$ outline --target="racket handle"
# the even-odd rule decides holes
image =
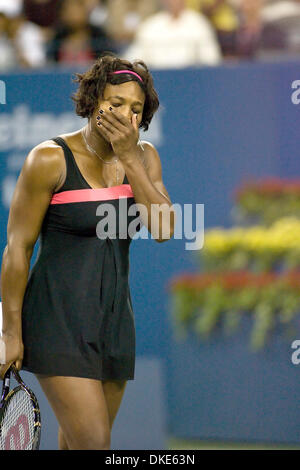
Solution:
[[[0,365],[0,379],[3,380],[4,380],[5,376],[7,372],[10,368],[12,366],[13,362],[11,362],[9,363],[4,365]]]
[[[4,376],[3,381],[2,391],[0,405],[0,411],[2,408],[4,403],[4,399],[5,399],[10,389],[10,380],[11,370],[12,369],[8,368]]]
[[[27,388],[27,387],[20,376],[19,372],[14,363],[10,365],[12,366],[11,367],[10,369],[13,373],[14,376],[18,383],[22,385],[26,390]]]

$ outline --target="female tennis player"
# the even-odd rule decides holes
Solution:
[[[158,242],[170,239],[174,232],[174,213],[168,193],[162,180],[161,162],[157,151],[148,141],[139,141],[139,128],[147,129],[160,104],[150,72],[142,60],[132,63],[107,54],[97,60],[86,73],[76,74],[77,90],[73,97],[78,115],[87,118],[87,124],[79,130],[42,142],[29,152],[17,182],[9,213],[7,245],[3,254],[1,280],[3,310],[2,371],[11,363],[36,375],[59,422],[59,449],[109,449],[111,428],[119,408],[127,380],[134,380],[135,346],[135,329],[129,284],[129,250],[132,235],[124,236],[124,223],[127,228],[138,219]],[[40,235],[40,248],[37,260],[29,274],[31,256],[35,243]],[[105,219],[106,210],[111,214],[115,211],[116,227],[112,229],[111,216]],[[142,210],[131,211],[133,205]]]

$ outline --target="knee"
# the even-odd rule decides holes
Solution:
[[[84,432],[75,433],[73,436],[69,436],[68,441],[70,451],[71,450],[109,450],[111,443],[111,437],[110,430],[106,429],[99,429],[95,430],[89,429],[88,431]]]

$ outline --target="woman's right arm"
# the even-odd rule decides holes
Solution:
[[[0,348],[0,364],[6,364],[15,363],[17,368],[21,368],[23,356],[23,351],[21,319],[23,300],[28,279],[31,258],[36,241],[40,233],[42,223],[53,193],[60,183],[63,172],[63,166],[62,149],[53,142],[47,141],[34,148],[28,155],[25,161],[16,185],[10,208],[7,230],[7,244],[5,248],[2,261],[1,278],[2,314],[2,334]]]

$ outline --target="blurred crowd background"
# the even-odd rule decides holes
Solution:
[[[17,68],[42,68],[51,64],[67,66],[85,65],[91,62],[104,51],[112,51],[124,58],[145,60],[150,67],[159,69],[214,65],[226,62],[269,60],[284,60],[297,57],[300,53],[300,0],[0,0],[0,72],[10,71]]]

